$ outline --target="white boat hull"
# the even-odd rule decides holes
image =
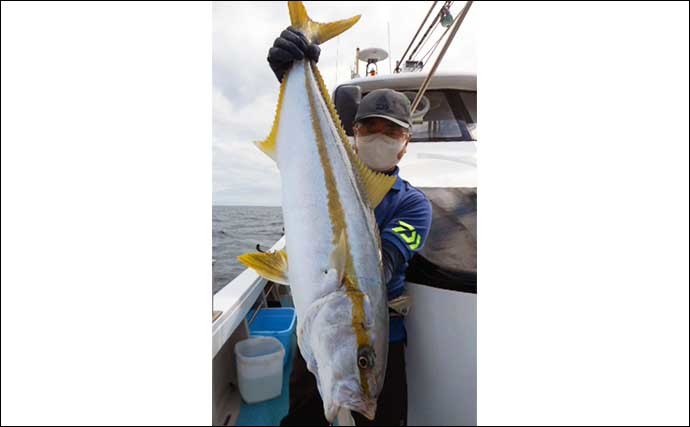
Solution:
[[[413,306],[405,321],[408,337],[408,344],[406,348],[406,366],[408,390],[408,425],[476,425],[476,294],[440,289],[408,282],[408,289],[413,301]]]

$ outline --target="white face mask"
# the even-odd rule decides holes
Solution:
[[[380,133],[364,136],[356,136],[355,139],[357,147],[357,152],[361,160],[372,169],[377,171],[384,172],[393,169],[399,161],[398,156],[404,145],[404,141]]]

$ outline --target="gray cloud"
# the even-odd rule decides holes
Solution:
[[[277,99],[279,85],[266,60],[267,51],[281,31],[290,24],[286,2],[213,2],[213,203],[240,205],[280,205],[280,175],[274,162],[256,148],[252,142],[265,138],[270,129]],[[319,65],[329,90],[333,90],[336,84],[349,80],[356,47],[380,47],[388,50],[388,38],[387,23],[390,23],[390,45],[394,62],[403,52],[430,6],[430,2],[331,2],[309,1],[304,3],[311,17],[322,23],[361,14],[362,18],[353,28],[323,45]],[[474,50],[475,19],[471,10],[459,33],[439,69],[476,71],[476,54]],[[379,73],[387,74],[390,66],[388,60],[379,64]],[[458,13],[464,3],[458,1],[451,11]]]

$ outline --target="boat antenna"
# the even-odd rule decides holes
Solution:
[[[419,27],[399,61],[396,61],[396,65],[395,72],[398,73],[401,71],[400,66],[403,62],[404,58],[422,29],[427,20],[438,1],[434,1],[429,10],[427,14],[422,22]],[[390,47],[389,50],[390,52]]]
[[[391,52],[390,43],[390,22],[387,22],[388,38],[388,50],[389,54]],[[391,67],[391,57],[389,57],[389,74],[392,74]]]
[[[359,55],[360,49],[358,46],[356,49],[355,68],[355,72],[358,77],[359,75]]]
[[[467,1],[461,13],[457,16],[447,40],[432,67],[421,86],[413,102],[412,101],[411,111],[414,112],[419,104],[425,92],[429,85],[431,78],[435,72],[454,38],[458,30],[469,10],[473,2],[474,1]]]

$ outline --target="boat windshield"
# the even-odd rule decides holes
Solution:
[[[476,141],[476,91],[444,89],[442,90],[427,90],[412,117],[413,121],[411,142]],[[414,99],[417,91],[404,91],[410,100]]]

